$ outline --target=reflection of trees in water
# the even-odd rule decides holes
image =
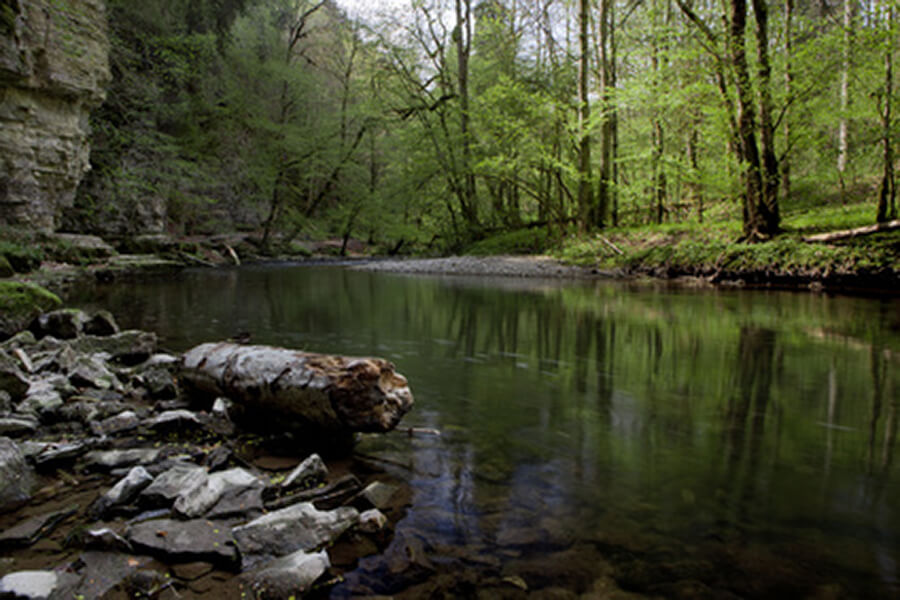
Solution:
[[[729,397],[724,430],[724,453],[727,464],[726,480],[733,505],[738,511],[737,518],[744,516],[756,498],[759,481],[760,455],[771,398],[776,340],[776,333],[770,329],[747,327],[742,327],[739,335],[737,358],[735,365],[736,378],[733,391]]]

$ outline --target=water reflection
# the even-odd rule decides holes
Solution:
[[[254,341],[327,352],[386,355],[410,379],[418,405],[406,422],[443,431],[442,437],[415,438],[387,436],[365,440],[360,451],[410,466],[396,469],[415,486],[415,500],[387,559],[369,559],[336,595],[355,593],[353,585],[386,595],[439,579],[441,569],[475,574],[485,587],[517,575],[532,589],[556,585],[577,593],[622,588],[649,595],[727,597],[883,596],[898,593],[898,485],[892,469],[897,433],[900,304],[895,300],[870,300],[781,293],[705,292],[591,283],[407,277],[320,268],[280,267],[187,272],[175,278],[100,290],[98,304],[111,307],[124,324],[158,330],[173,350],[250,330]],[[397,565],[413,554],[418,562],[406,572]]]

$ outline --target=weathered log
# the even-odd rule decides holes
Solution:
[[[225,396],[234,402],[237,409],[255,422],[286,430],[311,427],[324,432],[384,432],[393,429],[414,402],[405,377],[395,372],[394,365],[381,358],[356,358],[315,354],[275,347],[242,345],[230,343],[207,343],[189,350],[182,358],[182,382],[194,390],[215,396]]]
[[[803,242],[814,243],[825,243],[858,237],[872,234],[900,229],[900,220],[894,220],[889,222],[826,233],[809,236],[803,238]]]

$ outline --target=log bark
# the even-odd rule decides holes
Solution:
[[[242,345],[230,343],[207,343],[189,350],[182,358],[182,381],[189,390],[212,396],[224,396],[232,400],[244,418],[267,429],[315,431],[320,433],[337,432],[384,432],[393,429],[414,402],[405,377],[395,372],[393,363],[377,358],[356,358],[308,353],[276,347]]]
[[[889,222],[868,226],[808,236],[803,238],[803,242],[818,243],[824,243],[868,235],[893,230],[900,229],[900,219]]]

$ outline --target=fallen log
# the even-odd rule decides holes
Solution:
[[[393,429],[412,406],[413,400],[406,378],[395,372],[393,363],[377,358],[360,358],[315,354],[281,348],[223,343],[207,343],[190,350],[182,356],[182,383],[191,391],[211,396],[225,396],[235,404],[237,421],[243,418],[267,429],[314,431],[321,433],[384,432]]]
[[[826,233],[809,236],[803,238],[803,242],[814,243],[825,243],[858,237],[893,230],[900,229],[900,219],[889,222]]]

